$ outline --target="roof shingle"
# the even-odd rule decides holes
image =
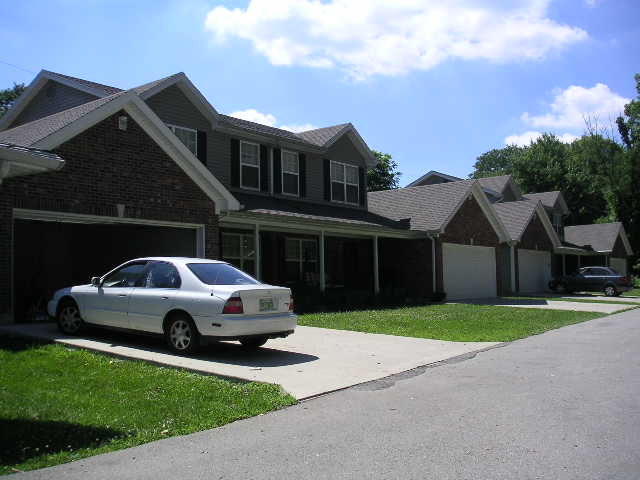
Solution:
[[[605,252],[612,251],[621,229],[622,224],[619,222],[614,222],[610,223],[570,226],[565,226],[564,231],[565,241],[583,247],[589,245],[596,251]]]
[[[519,201],[500,203],[494,203],[493,206],[498,216],[509,233],[511,240],[519,240],[528,225],[537,205],[537,202],[527,200],[523,201]]]
[[[507,185],[511,179],[511,175],[502,175],[500,176],[486,177],[478,179],[480,184],[483,188],[487,188],[501,194],[503,193]]]
[[[439,231],[445,227],[446,223],[456,210],[461,202],[468,194],[475,180],[464,180],[444,183],[368,193],[368,200],[369,210],[379,215],[398,221],[410,219],[410,226],[411,230],[430,231]]]

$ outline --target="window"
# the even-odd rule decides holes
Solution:
[[[562,215],[558,214],[553,214],[553,226],[555,231],[559,234],[561,234],[563,229],[562,222]]]
[[[353,204],[359,204],[359,173],[357,167],[331,161],[331,201]]]
[[[299,195],[299,158],[297,153],[283,150],[282,153],[282,192],[285,194],[297,196]]]
[[[254,190],[260,190],[260,161],[259,144],[244,142],[240,142],[240,183],[241,187]]]
[[[317,283],[318,261],[318,254],[317,241],[314,239],[307,239],[285,238],[285,245],[286,280],[289,282],[303,282],[309,285],[314,285]]]
[[[145,273],[136,284],[136,286],[147,288],[179,288],[181,284],[180,276],[177,270],[173,264],[166,262],[153,262],[148,267]]]
[[[145,261],[139,262],[130,263],[113,272],[104,278],[102,284],[102,288],[134,287],[141,277],[148,262]]]
[[[178,138],[196,157],[197,155],[197,130],[192,129],[184,127],[167,124],[167,126]]]
[[[258,281],[241,271],[230,265],[221,263],[191,263],[186,265],[196,276],[202,283],[209,285],[248,285],[259,284]]]
[[[253,234],[222,233],[222,256],[224,260],[246,272],[255,273],[255,239]]]

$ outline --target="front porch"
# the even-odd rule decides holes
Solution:
[[[347,309],[357,307],[425,302],[431,299],[434,291],[431,284],[433,263],[431,241],[423,234],[417,232],[358,226],[337,225],[331,222],[318,223],[299,220],[292,222],[264,214],[261,218],[225,217],[220,222],[221,258],[266,283],[290,287],[295,296],[298,311]]]

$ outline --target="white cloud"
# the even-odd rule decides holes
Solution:
[[[550,112],[540,115],[531,115],[526,111],[521,118],[523,122],[536,128],[567,129],[579,130],[585,128],[585,119],[607,123],[623,112],[624,105],[631,100],[621,96],[614,92],[606,85],[599,83],[591,88],[572,85],[564,90],[556,89],[554,100],[549,104]]]
[[[275,116],[269,113],[263,113],[251,108],[249,109],[236,111],[230,114],[230,116],[257,123],[290,131],[296,133],[308,130],[316,129],[317,127],[309,123],[301,124],[279,125]]]
[[[258,123],[269,126],[275,126],[276,122],[276,118],[271,114],[265,114],[258,111],[254,109],[248,109],[244,110],[236,111],[230,114],[230,116],[253,122]]]
[[[457,0],[438,2],[430,0],[331,0],[323,2],[315,0],[251,0],[246,8],[215,7],[206,15],[205,26],[220,41],[233,37],[247,40],[274,65],[298,65],[327,68],[338,66],[345,69],[354,79],[364,79],[372,75],[401,75],[413,70],[427,70],[449,59],[502,61],[539,60],[551,53],[587,38],[587,33],[582,29],[557,22],[546,15],[549,0],[485,1]]]
[[[504,139],[504,144],[509,145],[528,146],[534,141],[542,135],[542,132],[536,131],[526,131],[526,132],[519,134],[510,135]],[[574,135],[570,133],[563,133],[565,134],[557,135],[560,140],[565,143],[570,143],[579,138],[579,135]]]

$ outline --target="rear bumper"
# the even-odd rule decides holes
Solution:
[[[258,315],[250,317],[235,318],[223,316],[215,317],[195,317],[194,320],[200,334],[204,337],[210,337],[215,340],[233,340],[253,336],[267,336],[271,338],[284,337],[292,333],[297,325],[297,316],[294,314],[277,314],[275,315]]]

